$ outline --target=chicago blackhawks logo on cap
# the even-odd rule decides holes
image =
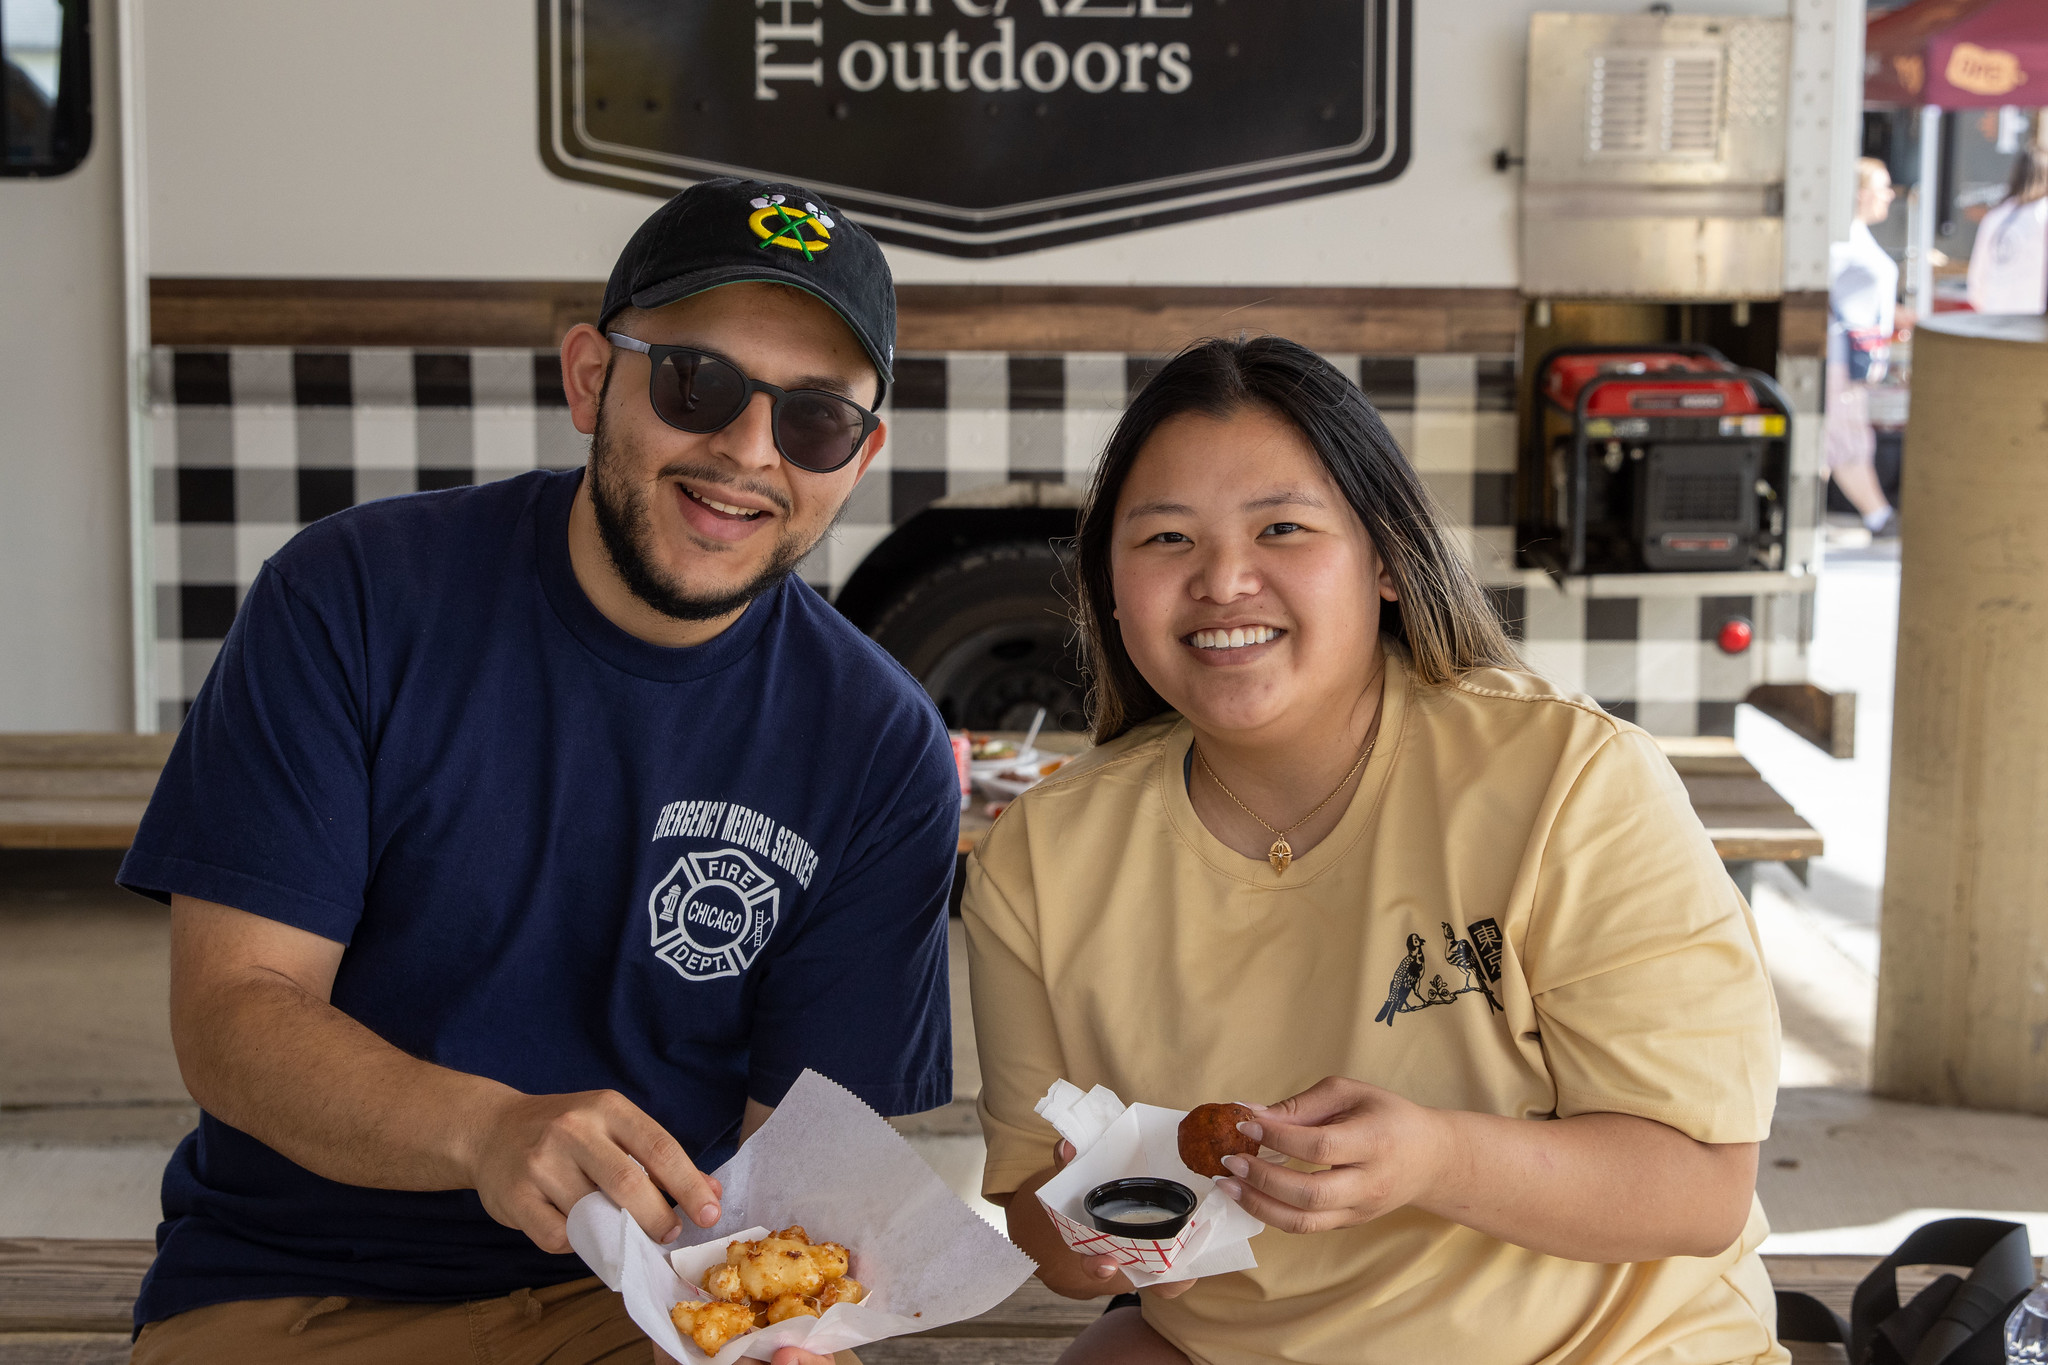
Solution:
[[[836,223],[816,205],[805,201],[800,209],[790,206],[783,195],[755,198],[750,201],[755,210],[749,219],[749,227],[760,240],[761,250],[773,246],[801,252],[808,261],[829,248],[831,232]]]

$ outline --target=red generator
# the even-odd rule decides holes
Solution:
[[[1558,575],[1668,571],[1776,570],[1783,565],[1791,406],[1770,375],[1739,367],[1710,346],[1674,344],[1563,347],[1546,354],[1536,372],[1529,436],[1523,458],[1522,562]]]

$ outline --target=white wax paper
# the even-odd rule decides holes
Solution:
[[[1255,1268],[1257,1261],[1249,1240],[1266,1226],[1216,1187],[1216,1179],[1195,1175],[1178,1155],[1178,1126],[1187,1113],[1139,1103],[1125,1107],[1114,1093],[1099,1085],[1085,1094],[1064,1079],[1056,1081],[1036,1108],[1075,1148],[1077,1158],[1038,1190],[1038,1197],[1047,1208],[1084,1228],[1092,1226],[1082,1203],[1089,1191],[1108,1181],[1143,1176],[1175,1180],[1195,1192],[1199,1200],[1186,1243],[1165,1271],[1151,1272],[1126,1264],[1123,1272],[1136,1287],[1156,1285]],[[1072,1246],[1072,1238],[1063,1226],[1060,1235]],[[1136,1239],[1110,1239],[1142,1246]]]
[[[769,1360],[777,1346],[796,1345],[825,1354],[978,1316],[1002,1302],[1035,1270],[1032,1261],[958,1199],[887,1122],[843,1087],[807,1069],[761,1129],[715,1175],[724,1186],[721,1221],[708,1230],[686,1223],[678,1241],[660,1246],[604,1194],[595,1191],[578,1202],[568,1218],[570,1243],[598,1277],[622,1294],[628,1313],[656,1344],[678,1360],[728,1365],[744,1357]],[[680,1262],[699,1271],[724,1260],[724,1247],[735,1238],[755,1239],[790,1224],[802,1224],[814,1240],[840,1242],[852,1252],[851,1274],[870,1291],[862,1304],[832,1306],[821,1318],[796,1318],[738,1338],[711,1358],[680,1336],[668,1316],[675,1302],[704,1298],[680,1278],[668,1255],[681,1248]]]

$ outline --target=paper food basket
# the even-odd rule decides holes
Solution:
[[[1076,1149],[1076,1158],[1037,1192],[1067,1247],[1087,1256],[1112,1256],[1135,1286],[1141,1287],[1254,1268],[1257,1260],[1249,1241],[1265,1226],[1217,1188],[1215,1179],[1194,1174],[1178,1157],[1178,1127],[1187,1112],[1140,1104],[1126,1105],[1104,1086],[1085,1092],[1064,1079],[1056,1081],[1035,1109]],[[1089,1191],[1109,1181],[1142,1176],[1175,1180],[1197,1194],[1197,1209],[1178,1237],[1168,1240],[1131,1238],[1099,1232],[1089,1222],[1083,1203]]]
[[[723,1183],[722,1218],[711,1230],[687,1225],[678,1241],[660,1246],[601,1191],[583,1197],[569,1214],[569,1236],[574,1249],[607,1286],[620,1292],[630,1317],[657,1345],[679,1361],[728,1365],[742,1358],[769,1359],[779,1346],[797,1345],[824,1355],[978,1316],[1002,1302],[1033,1272],[1033,1262],[960,1200],[888,1123],[848,1090],[807,1070],[755,1136],[713,1174]],[[852,1253],[851,1274],[870,1291],[861,1304],[833,1304],[820,1318],[798,1317],[740,1337],[709,1357],[675,1329],[668,1312],[675,1303],[705,1298],[696,1285],[734,1239],[754,1240],[791,1223],[804,1225],[818,1239],[843,1243]]]

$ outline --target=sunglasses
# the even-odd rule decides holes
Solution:
[[[839,395],[816,389],[788,390],[752,379],[727,360],[693,348],[652,344],[615,332],[605,334],[613,344],[648,355],[651,363],[649,398],[656,415],[673,428],[698,435],[723,430],[743,413],[757,392],[771,396],[771,431],[777,451],[792,465],[810,472],[832,473],[850,462],[881,421],[876,414]]]

